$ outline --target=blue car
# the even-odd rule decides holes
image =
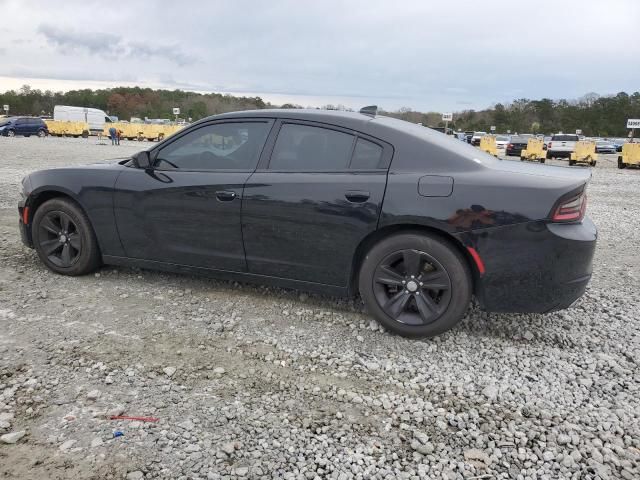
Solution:
[[[9,118],[0,119],[0,136],[7,136],[11,137],[16,136],[23,136],[28,137],[32,135],[36,135],[39,137],[44,137],[48,135],[48,129],[46,123],[41,118],[33,117],[7,117]]]

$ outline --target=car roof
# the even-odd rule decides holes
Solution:
[[[206,120],[228,118],[262,117],[269,118],[282,118],[296,120],[305,120],[331,124],[356,129],[362,129],[368,122],[384,116],[372,116],[356,112],[310,109],[261,109],[259,110],[250,110],[231,112],[209,117]]]

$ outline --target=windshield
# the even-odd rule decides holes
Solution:
[[[0,122],[0,127],[3,126],[7,125],[11,123],[11,119],[1,119]]]

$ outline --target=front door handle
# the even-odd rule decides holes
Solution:
[[[233,191],[228,191],[224,190],[226,191],[217,191],[216,194],[217,199],[221,201],[231,201],[235,199],[236,195],[237,194]]]
[[[362,191],[355,190],[351,191],[347,191],[345,194],[346,199],[351,202],[356,203],[361,203],[366,202],[369,198],[371,194],[367,191]]]

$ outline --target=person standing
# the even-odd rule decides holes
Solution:
[[[109,130],[109,135],[111,139],[112,143],[112,145],[117,145],[118,143],[118,133],[115,127],[110,127]]]

